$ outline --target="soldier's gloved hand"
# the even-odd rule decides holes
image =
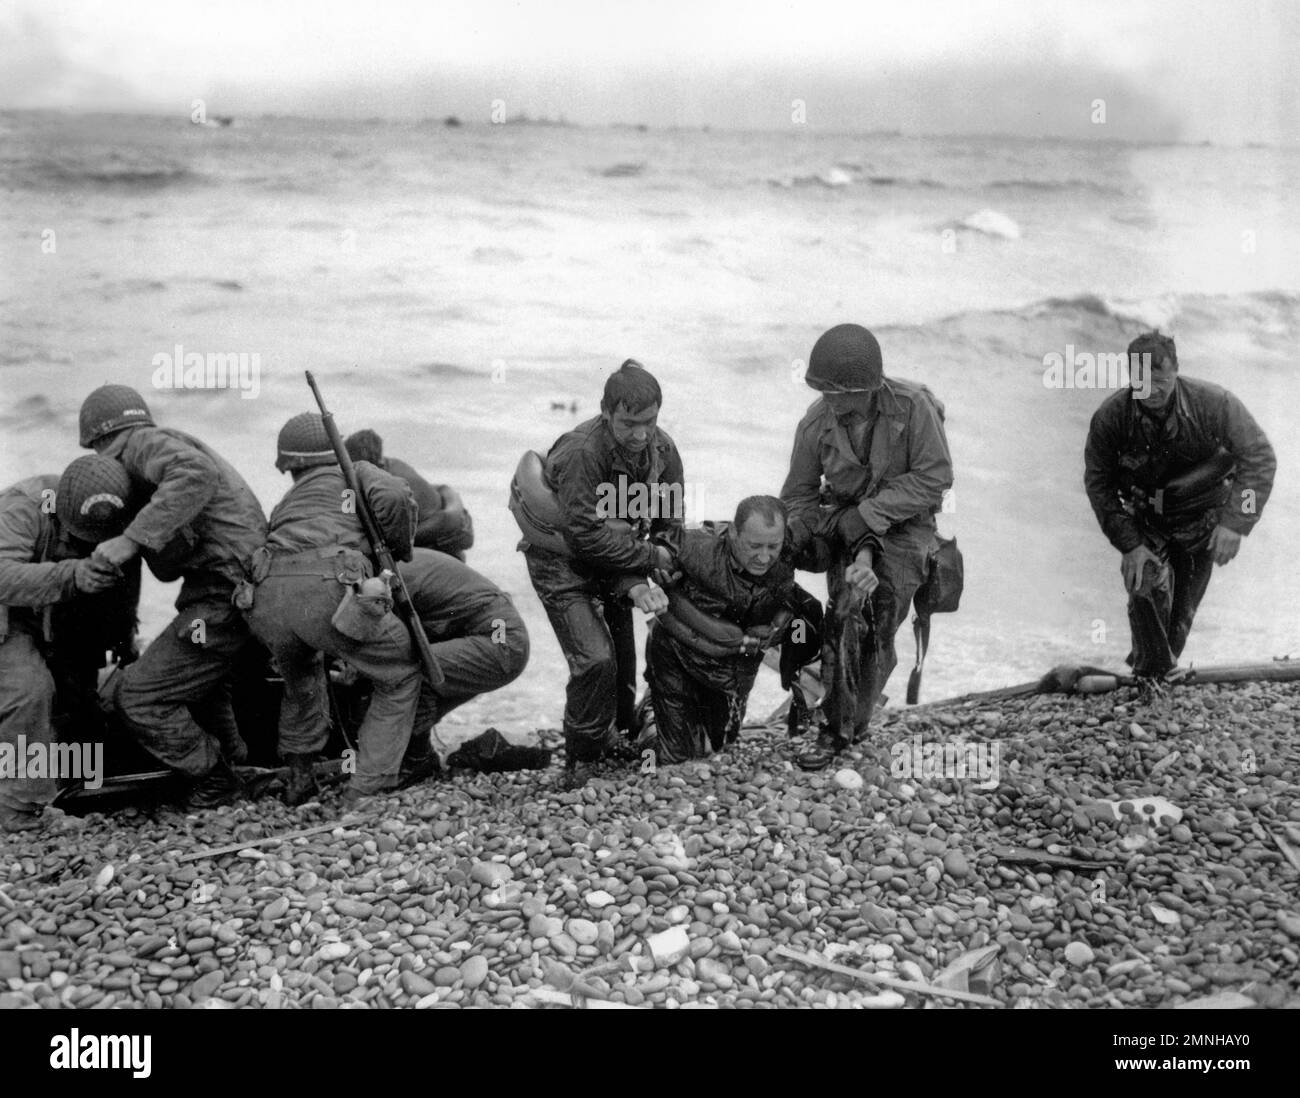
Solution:
[[[1154,564],[1157,577],[1163,573],[1165,566],[1161,560],[1150,548],[1143,544],[1123,554],[1121,566],[1121,570],[1126,589],[1130,593],[1137,593],[1143,586],[1144,575],[1148,564]]]
[[[653,587],[647,584],[639,584],[629,589],[628,596],[634,606],[644,613],[660,617],[668,608],[669,602],[666,594],[660,587]]]
[[[81,559],[77,563],[74,575],[77,589],[84,593],[96,593],[109,589],[123,578],[121,570],[114,564],[93,557]]]
[[[879,584],[879,580],[873,569],[873,557],[870,549],[863,549],[858,553],[853,562],[845,571],[845,580],[849,585],[856,588],[866,597],[870,597]]]
[[[121,535],[98,544],[93,553],[93,558],[119,566],[134,558],[139,553],[139,545],[126,535]]]
[[[1224,525],[1219,525],[1212,531],[1208,544],[1208,548],[1216,565],[1226,565],[1236,556],[1239,550],[1242,536]]]

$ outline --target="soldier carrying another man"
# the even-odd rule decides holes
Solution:
[[[655,615],[667,608],[667,595],[646,582],[653,575],[661,584],[671,575],[684,527],[683,465],[674,442],[656,423],[663,399],[658,381],[639,363],[628,359],[606,381],[599,415],[560,437],[543,460],[531,452],[522,459],[512,487],[511,505],[524,536],[518,547],[524,552],[531,581],[552,624],[570,670],[563,721],[567,765],[574,783],[582,780],[578,765],[626,752],[618,730],[631,731],[635,719],[636,665],[631,606]]]
[[[797,425],[789,472],[780,496],[789,509],[792,547],[796,554],[806,553],[815,541],[829,546],[827,615],[823,638],[822,681],[829,686],[825,723],[814,745],[797,759],[805,769],[823,769],[851,742],[861,740],[897,660],[894,640],[918,589],[926,579],[930,555],[936,544],[935,515],[953,481],[952,463],[944,430],[942,405],[923,384],[884,375],[880,346],[872,333],[857,324],[842,324],[825,332],[813,347],[804,381],[821,394]],[[866,638],[859,649],[842,644],[846,629],[860,630]],[[846,654],[857,666],[840,667]]]

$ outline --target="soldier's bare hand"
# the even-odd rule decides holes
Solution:
[[[845,574],[845,579],[848,584],[856,589],[866,597],[870,597],[879,584],[879,580],[873,569],[873,559],[870,550],[864,549],[859,552],[852,564],[847,567]]]
[[[121,570],[115,565],[102,560],[86,558],[77,562],[75,573],[75,583],[78,590],[84,593],[97,593],[113,586],[122,578]]]
[[[1142,544],[1123,554],[1121,565],[1121,570],[1126,589],[1130,593],[1136,593],[1143,587],[1145,573],[1148,565],[1154,565],[1157,578],[1162,574],[1165,566],[1158,556],[1147,546]]]
[[[638,584],[629,591],[629,597],[635,607],[644,613],[656,616],[662,615],[668,608],[669,603],[666,593],[660,588],[651,586],[647,584]]]
[[[1225,565],[1235,558],[1239,550],[1241,542],[1241,535],[1225,526],[1219,525],[1212,532],[1208,543],[1208,547],[1215,565]]]
[[[100,543],[96,546],[92,558],[104,561],[115,566],[119,566],[134,558],[139,553],[139,545],[125,534]]]

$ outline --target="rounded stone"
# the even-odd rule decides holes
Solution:
[[[943,858],[943,871],[956,880],[964,879],[969,873],[969,867],[963,852],[956,850],[951,850]]]
[[[479,954],[468,958],[460,967],[460,977],[466,989],[476,989],[487,979],[489,968],[487,960]]]

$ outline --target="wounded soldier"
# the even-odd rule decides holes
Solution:
[[[821,611],[818,601],[795,584],[793,566],[783,553],[787,524],[786,508],[776,497],[754,496],[741,501],[733,521],[686,531],[677,566],[682,575],[669,591],[669,607],[656,621],[647,641],[645,676],[650,689],[639,706],[640,727],[639,748],[653,750],[658,762],[667,764],[705,756],[737,740],[748,697],[765,651],[780,644],[782,680],[788,686],[798,668],[819,655]]]

